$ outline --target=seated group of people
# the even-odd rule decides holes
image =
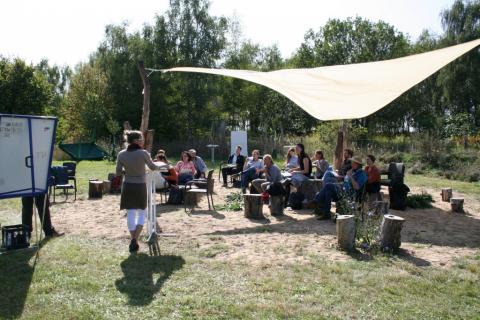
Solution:
[[[200,178],[205,178],[208,171],[208,168],[203,160],[197,153],[195,149],[191,149],[188,151],[183,151],[181,154],[180,159],[174,167],[167,158],[166,151],[159,149],[155,157],[155,162],[163,163],[168,165],[168,171],[162,172],[160,177],[167,181],[171,185],[184,185],[188,182]],[[156,180],[157,187],[162,184],[161,178],[160,181]]]
[[[229,159],[228,163],[233,165],[222,169],[223,181],[226,186],[228,174],[240,173],[242,192],[245,193],[249,182],[258,193],[265,192],[271,184],[279,184],[283,187],[288,199],[291,184],[298,189],[306,180],[314,178],[323,180],[323,187],[316,195],[312,204],[317,207],[316,212],[320,214],[320,218],[330,219],[331,201],[338,201],[343,196],[358,199],[365,193],[376,195],[380,190],[380,171],[375,165],[375,157],[368,154],[366,158],[367,166],[362,170],[363,163],[361,157],[354,157],[352,149],[344,149],[344,159],[340,168],[336,173],[324,157],[323,151],[316,150],[313,162],[306,152],[303,144],[298,144],[288,151],[283,172],[274,162],[271,155],[267,154],[260,158],[259,150],[252,150],[252,156],[246,159],[241,154],[242,147],[237,146],[236,151]],[[312,176],[312,168],[316,169]]]

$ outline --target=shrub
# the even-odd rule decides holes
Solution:
[[[432,204],[434,201],[431,195],[427,193],[424,193],[420,194],[414,194],[407,196],[407,200],[406,201],[407,207],[409,207],[415,209],[419,209],[432,208]]]

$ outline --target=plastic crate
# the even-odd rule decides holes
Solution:
[[[17,249],[26,248],[30,246],[28,234],[28,227],[25,225],[12,225],[10,226],[4,226],[0,229],[2,229],[2,248],[8,250],[12,250]]]

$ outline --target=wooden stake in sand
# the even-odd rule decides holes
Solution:
[[[284,200],[282,196],[270,196],[270,211],[271,215],[276,216],[283,215],[284,204]]]
[[[337,236],[338,246],[341,250],[350,251],[354,249],[355,243],[355,219],[354,215],[338,215],[336,221],[336,230]]]
[[[243,195],[244,199],[244,214],[246,218],[253,219],[264,219],[263,212],[263,203],[262,196],[259,194],[245,194]]]
[[[452,198],[450,199],[451,207],[452,212],[463,213],[464,213],[463,207],[464,203],[464,199],[462,198]]]
[[[92,199],[101,199],[103,195],[103,181],[93,180],[89,180],[89,198]]]
[[[111,189],[111,181],[107,180],[104,180],[103,183],[103,193],[110,193]]]
[[[450,188],[442,188],[441,191],[442,201],[445,202],[450,202],[450,200],[452,197],[452,189]]]
[[[401,217],[390,214],[386,214],[388,215],[384,215],[382,223],[380,229],[380,246],[383,252],[397,252],[401,245],[401,231],[405,220]]]

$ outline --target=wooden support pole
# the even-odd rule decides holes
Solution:
[[[452,197],[452,189],[450,188],[442,188],[441,191],[442,201],[445,202],[450,202],[450,200]]]
[[[263,205],[262,196],[259,194],[245,194],[244,196],[243,194],[244,200],[244,214],[246,218],[253,219],[264,219],[263,210]]]
[[[336,219],[336,226],[337,240],[339,249],[347,251],[352,251],[355,246],[355,215],[339,215]]]
[[[450,200],[452,213],[453,212],[462,213],[464,213],[463,204],[464,206],[464,199],[462,198],[451,198]]]
[[[405,220],[401,217],[390,214],[384,215],[383,220],[380,227],[380,246],[383,252],[397,252],[401,245],[401,231]]]

